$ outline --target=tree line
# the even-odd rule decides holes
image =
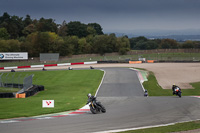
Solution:
[[[114,52],[119,52],[120,54],[124,54],[130,50],[130,43],[128,37],[116,37],[115,34],[110,34],[108,35],[103,33],[102,28],[98,23],[94,23],[84,24],[78,21],[75,21],[67,23],[64,20],[62,24],[56,24],[54,20],[50,18],[51,19],[40,18],[39,20],[35,19],[31,19],[30,15],[28,15],[24,18],[16,16],[12,16],[5,12],[0,18],[0,51],[7,52],[28,52],[30,56],[39,56],[39,53],[60,53],[61,56],[64,56],[76,54],[85,54],[98,53],[102,55],[105,53]]]
[[[200,48],[200,42],[198,41],[193,41],[189,40],[184,42],[177,42],[176,40],[170,39],[156,39],[150,40],[152,39],[147,39],[146,37],[142,36],[134,38],[132,38],[128,39],[130,40],[130,45],[131,49],[139,50],[143,50],[158,49],[181,49],[196,48]]]
[[[32,19],[30,15],[26,15],[25,18],[13,15],[12,16],[5,12],[0,18],[0,52],[28,52],[30,57],[38,57],[40,53],[60,53],[61,56],[67,56],[77,54],[88,54],[97,53],[102,55],[105,53],[118,52],[121,54],[126,54],[126,52],[132,49],[139,50],[147,49],[170,48],[200,48],[199,42],[189,41],[181,44],[171,39],[162,39],[150,40],[144,37],[129,38],[126,36],[116,37],[115,33],[109,34],[104,34],[101,26],[97,23],[93,23],[85,24],[78,21],[72,21],[68,23],[64,20],[62,24],[56,24],[52,18],[47,19],[43,18],[38,19]]]

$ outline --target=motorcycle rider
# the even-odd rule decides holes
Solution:
[[[96,97],[91,95],[91,93],[89,93],[88,95],[87,93],[88,100],[86,104],[91,103],[89,102],[94,101],[94,104],[96,104]]]
[[[174,95],[176,91],[180,90],[181,91],[180,87],[179,87],[174,84],[173,84],[172,88],[173,94]]]
[[[145,88],[144,96],[147,97],[148,97],[148,92]]]
[[[96,100],[96,97],[91,95],[91,93],[90,93],[86,96],[88,96],[88,100],[86,104],[91,103],[89,102],[93,101],[93,104],[98,106],[102,107],[101,103]]]

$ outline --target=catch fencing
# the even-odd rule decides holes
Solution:
[[[0,87],[9,88],[19,88],[20,91],[18,93],[24,92],[25,91],[32,87],[33,86],[32,82],[33,84],[33,76],[34,76],[33,74],[31,75],[26,74],[25,76],[21,74],[11,73],[3,73],[1,74],[0,75]]]
[[[59,53],[40,53],[40,61],[53,61],[57,62],[59,59]]]

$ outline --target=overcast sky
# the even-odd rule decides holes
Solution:
[[[33,19],[38,19],[42,17],[47,18],[54,18],[56,23],[62,23],[65,19],[66,22],[75,21],[80,21],[83,23],[91,23],[95,22],[100,24],[105,32],[112,31],[124,31],[153,29],[158,30],[162,29],[169,30],[196,29],[200,29],[200,0],[0,0],[0,14],[2,17],[3,12],[7,12],[11,15],[16,15],[21,17],[25,17],[28,13]]]

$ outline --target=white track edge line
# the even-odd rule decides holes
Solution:
[[[103,82],[106,72],[102,69],[99,69],[104,72],[103,79],[102,77],[101,83],[100,83],[95,95],[95,97],[96,97],[99,90]]]
[[[145,129],[149,128],[160,127],[174,125],[180,123],[190,122],[195,121],[199,121],[200,119],[195,119],[197,120],[193,120],[183,121],[177,122],[165,124],[155,125],[151,126],[147,126],[134,128],[121,129],[113,130],[104,131],[94,132],[92,133],[107,133],[120,132],[134,130]]]
[[[134,71],[136,71],[137,75],[138,78],[142,87],[144,92],[145,92],[145,90],[141,81],[138,74],[138,70],[133,68],[128,68]]]

